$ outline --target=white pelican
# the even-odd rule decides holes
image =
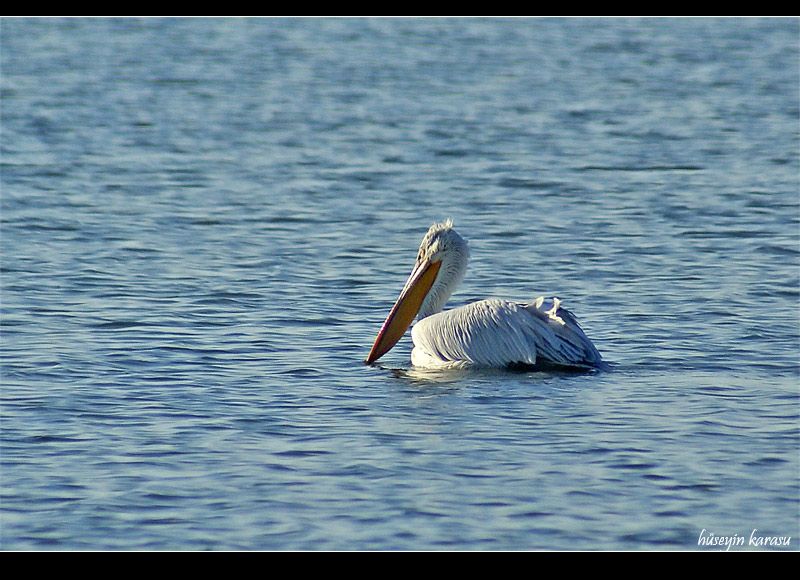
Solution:
[[[365,362],[372,363],[388,352],[402,337],[414,318],[418,319],[412,330],[413,349],[411,356],[413,366],[425,368],[440,368],[530,366],[552,366],[584,369],[602,366],[601,355],[585,334],[572,314],[561,306],[558,298],[539,298],[527,304],[495,299],[481,300],[452,310],[442,311],[445,304],[464,276],[469,256],[468,244],[453,228],[452,219],[441,223],[433,224],[423,238],[412,272],[380,331]]]

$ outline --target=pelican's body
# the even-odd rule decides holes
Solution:
[[[580,368],[594,368],[601,365],[601,356],[570,312],[560,306],[558,298],[539,298],[527,304],[495,299],[483,300],[443,312],[444,305],[465,274],[469,253],[467,242],[452,228],[452,221],[432,225],[423,239],[413,271],[378,335],[366,362],[372,363],[390,350],[403,335],[415,317],[419,320],[412,329],[412,362],[414,366],[426,368],[502,367],[519,365],[530,366],[551,365]]]

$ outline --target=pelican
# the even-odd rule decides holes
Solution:
[[[401,292],[380,330],[365,362],[371,364],[390,351],[401,338],[416,317],[417,321],[412,330],[413,347],[410,360],[415,367],[439,369],[474,367],[564,367],[580,369],[599,368],[602,363],[601,355],[583,331],[572,313],[562,307],[560,299],[540,297],[528,304],[496,299],[481,300],[451,310],[443,311],[444,306],[455,289],[463,279],[469,258],[469,245],[453,228],[453,221],[449,219],[441,223],[434,223],[423,237],[414,267]]]

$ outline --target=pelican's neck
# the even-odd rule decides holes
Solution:
[[[465,243],[462,247],[454,248],[442,257],[442,263],[436,279],[420,308],[417,318],[419,320],[442,311],[449,298],[464,278],[469,258],[469,250]]]

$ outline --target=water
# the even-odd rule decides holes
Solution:
[[[790,550],[800,543],[800,318],[799,21],[795,19],[567,20],[2,19],[2,361],[0,545],[3,549],[434,550],[714,549],[697,543],[702,534],[791,536]],[[471,243],[473,260],[455,305],[491,295],[522,300],[558,294],[575,313],[612,368],[595,375],[475,371],[428,373],[410,368],[408,336],[375,367],[361,363],[410,270],[420,238],[432,222],[448,217]]]

